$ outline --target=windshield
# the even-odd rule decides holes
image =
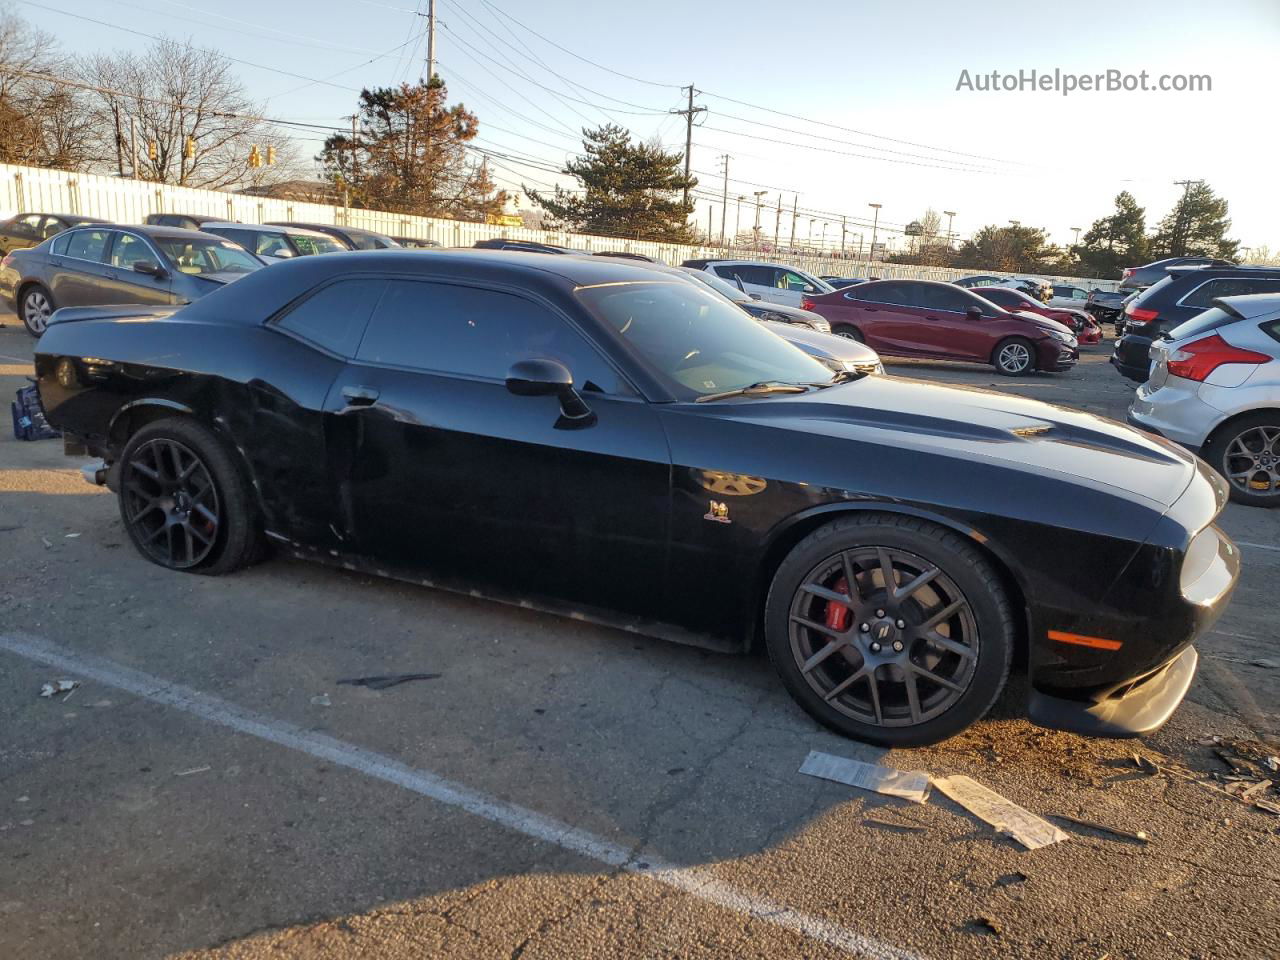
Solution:
[[[389,237],[372,233],[349,232],[348,236],[355,249],[362,250],[370,250],[390,248],[400,246]]]
[[[750,297],[741,290],[734,284],[705,271],[688,268],[680,268],[691,276],[709,286],[724,296],[736,303],[748,303],[752,302]]]
[[[302,256],[346,251],[347,248],[335,239],[326,235],[288,233],[288,239]]]
[[[247,273],[263,267],[262,262],[235,243],[225,240],[192,239],[160,236],[152,238],[155,243],[181,273],[192,275],[201,275],[227,273]]]
[[[834,292],[836,288],[827,282],[804,271],[792,268],[794,272],[799,274],[808,280],[808,282],[814,286],[817,292],[822,294]]]
[[[761,326],[742,310],[713,293],[686,282],[644,281],[606,284],[580,288],[576,292],[591,312],[655,369],[678,396],[687,399],[733,390],[763,382],[812,384],[832,381],[831,370]]]

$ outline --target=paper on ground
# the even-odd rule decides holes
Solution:
[[[800,768],[800,773],[838,782],[887,795],[924,803],[928,794],[930,781],[926,773],[919,771],[903,771],[827,754],[811,750]]]
[[[966,776],[956,775],[949,777],[934,778],[932,782],[939,790],[972,813],[1002,832],[1008,833],[1029,849],[1036,849],[1060,841],[1068,839],[1068,835],[1050,823],[1006,799]]]

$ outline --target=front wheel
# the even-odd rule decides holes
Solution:
[[[136,548],[147,560],[169,569],[215,575],[229,572],[254,561],[261,551],[261,530],[251,488],[229,445],[209,429],[192,420],[173,418],[151,423],[132,435],[120,458],[119,505],[123,523]]]
[[[47,328],[48,322],[54,309],[53,301],[48,291],[38,285],[32,285],[22,294],[19,312],[25,327],[30,334],[35,337],[40,337]]]
[[[1021,337],[1010,337],[1000,342],[993,352],[992,363],[1000,374],[1007,376],[1021,376],[1029,373],[1035,369],[1035,357],[1034,348],[1031,342]]]
[[[996,572],[974,546],[955,533],[911,517],[867,513],[845,517],[819,529],[798,544],[779,566],[766,601],[765,638],[770,657],[786,689],[813,718],[846,736],[890,747],[930,744],[952,736],[983,716],[1005,684],[1011,662],[1014,628],[1011,607]]]
[[[832,333],[839,337],[861,343],[865,343],[864,335],[855,327],[848,325],[836,325],[832,327]]]
[[[1229,424],[1205,446],[1204,459],[1228,480],[1231,500],[1251,506],[1270,507],[1280,506],[1280,415],[1270,412],[1261,412],[1243,417]]]

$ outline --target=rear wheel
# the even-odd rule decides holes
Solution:
[[[37,284],[33,284],[25,289],[20,299],[19,312],[25,327],[32,336],[39,338],[47,328],[49,319],[55,308],[51,296],[45,288]]]
[[[1280,413],[1261,412],[1242,417],[1226,426],[1205,446],[1205,459],[1228,480],[1232,500],[1246,505],[1266,507],[1280,506]]]
[[[1007,376],[1021,376],[1032,372],[1035,367],[1035,352],[1031,342],[1021,337],[1009,337],[999,343],[993,352],[992,363],[998,372]]]
[[[995,571],[977,549],[956,534],[915,518],[867,513],[844,518],[817,530],[794,548],[777,570],[766,604],[766,642],[772,662],[789,692],[816,720],[845,735],[890,747],[933,743],[956,734],[982,716],[996,699],[1008,676],[1013,646],[1012,610]]]
[[[127,442],[120,460],[119,503],[122,520],[133,543],[146,559],[168,569],[215,575],[229,572],[256,560],[261,550],[261,532],[251,488],[228,445],[211,430],[191,420],[176,418],[157,421],[142,428]]]
[[[861,343],[865,343],[864,337],[860,330],[850,325],[844,324],[832,326],[832,332],[837,336],[857,342]]]

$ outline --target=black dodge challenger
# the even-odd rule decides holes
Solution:
[[[61,309],[37,346],[38,387],[50,421],[67,435],[69,452],[103,457],[87,474],[115,490],[127,532],[144,557],[168,569],[220,575],[250,563],[268,546],[320,560],[732,651],[763,643],[788,691],[814,718],[847,735],[886,745],[924,744],[952,735],[982,716],[999,694],[1016,657],[1028,663],[1031,718],[1041,724],[1105,735],[1132,735],[1159,727],[1181,701],[1197,666],[1193,642],[1224,610],[1239,573],[1238,551],[1214,523],[1227,498],[1223,482],[1193,457],[1165,441],[1096,416],[990,392],[899,378],[833,373],[697,283],[634,264],[529,254],[379,251],[276,263],[184,308]]]

